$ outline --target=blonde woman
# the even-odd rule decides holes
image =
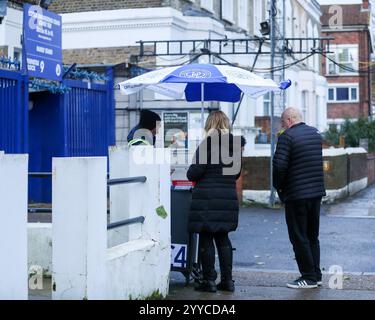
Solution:
[[[231,167],[235,168],[233,162],[241,162],[241,140],[239,136],[236,140],[230,132],[230,122],[227,116],[221,111],[215,111],[210,113],[205,125],[206,138],[197,149],[193,162],[186,175],[190,181],[196,182],[192,195],[191,209],[189,219],[189,231],[193,233],[199,233],[199,247],[203,276],[203,280],[195,289],[199,291],[215,292],[221,290],[233,292],[235,288],[232,276],[233,250],[228,233],[237,229],[239,206],[236,190],[236,180],[240,176],[241,166],[237,166],[237,170],[225,170]],[[221,282],[216,286],[217,274],[215,268],[215,252],[214,241],[215,241],[219,257],[221,276]],[[237,159],[230,163],[228,159]]]

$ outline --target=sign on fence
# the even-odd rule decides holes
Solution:
[[[38,6],[27,4],[24,5],[23,32],[23,50],[28,73],[29,76],[59,81],[63,80],[62,79],[62,21],[60,15],[50,12]]]

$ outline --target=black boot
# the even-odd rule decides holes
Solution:
[[[217,292],[217,287],[215,281],[209,280],[204,280],[200,282],[195,288],[196,291],[206,292],[210,292],[213,293]]]
[[[217,291],[217,289],[215,281],[217,277],[217,273],[215,269],[215,251],[212,243],[212,247],[210,246],[206,247],[200,244],[200,256],[202,268],[202,279],[194,289],[198,291],[208,292],[212,292],[213,293]]]
[[[221,272],[221,282],[217,285],[217,289],[219,290],[233,292],[235,291],[234,281],[232,279],[232,271],[233,255],[233,251],[232,247],[226,246],[224,247],[218,248],[219,259]]]
[[[223,291],[234,292],[235,290],[234,281],[232,280],[221,280],[221,282],[217,285],[217,289],[221,291]]]

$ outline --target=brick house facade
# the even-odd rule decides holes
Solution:
[[[322,36],[330,36],[336,38],[332,43],[331,51],[337,52],[330,56],[333,60],[350,68],[350,69],[361,70],[361,72],[347,72],[331,63],[328,59],[322,58],[322,69],[323,75],[327,78],[329,85],[327,112],[328,120],[328,124],[340,125],[345,119],[355,119],[371,116],[371,90],[372,76],[370,72],[370,67],[372,50],[372,46],[369,27],[371,14],[370,6],[367,0],[364,0],[362,4],[346,5],[340,5],[342,11],[337,11],[337,9],[327,5],[322,6],[323,15],[321,20],[322,22]],[[342,13],[342,26],[332,25],[330,27],[330,22],[334,21],[334,15]]]

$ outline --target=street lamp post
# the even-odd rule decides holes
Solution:
[[[275,149],[274,121],[275,96],[273,91],[271,92],[270,125],[270,145],[271,143],[270,161],[270,206],[274,206],[275,202],[275,191],[273,187],[273,173],[272,175],[273,167],[272,160],[274,155]],[[270,34],[271,50],[271,79],[274,80],[275,51],[276,47],[275,38],[275,20],[276,0],[270,0],[270,22],[271,30]]]

